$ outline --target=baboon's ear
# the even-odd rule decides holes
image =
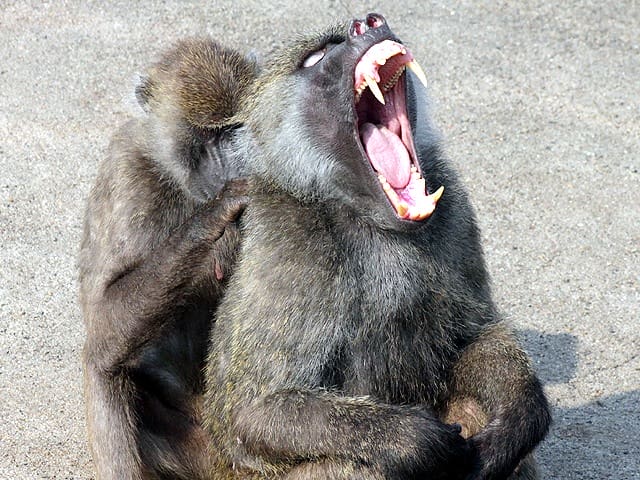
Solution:
[[[150,109],[149,101],[151,96],[151,81],[149,77],[145,75],[139,75],[136,82],[135,87],[135,97],[139,105],[144,111],[148,113]]]

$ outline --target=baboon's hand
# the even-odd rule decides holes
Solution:
[[[229,181],[215,199],[209,202],[204,210],[204,214],[209,231],[210,241],[214,242],[220,238],[227,228],[236,228],[235,224],[248,204],[248,179],[244,178],[237,178]]]
[[[450,425],[444,424],[443,432],[440,438],[443,444],[442,448],[448,455],[436,473],[429,478],[445,480],[462,480],[467,478],[470,472],[474,470],[477,463],[476,452],[471,443],[461,435],[461,426],[457,424]]]
[[[475,470],[466,480],[474,480],[507,479],[517,466],[520,455],[506,455],[509,449],[508,439],[494,428],[492,423],[490,424],[469,440],[477,454],[478,461]]]
[[[409,436],[414,436],[414,446],[416,454],[405,457],[406,463],[402,464],[399,473],[389,478],[426,478],[438,480],[464,480],[474,470],[476,462],[475,451],[469,441],[461,436],[461,426],[456,424],[450,425],[442,422],[429,412],[421,412],[414,420],[414,426],[418,428]]]
[[[201,237],[199,242],[204,253],[202,266],[196,276],[196,284],[201,281],[217,283],[229,276],[233,268],[240,241],[240,234],[237,221],[248,204],[248,179],[241,178],[229,181],[217,197],[204,206],[198,215],[198,220],[201,224]]]

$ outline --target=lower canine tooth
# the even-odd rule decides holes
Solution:
[[[433,201],[433,203],[437,203],[441,197],[444,191],[444,186],[440,186],[434,193],[427,197]]]
[[[400,201],[396,206],[396,210],[399,216],[404,218],[404,217],[408,211],[408,206],[404,201]]]

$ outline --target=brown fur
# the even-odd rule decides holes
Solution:
[[[375,42],[395,38],[384,22],[357,37],[345,26],[295,43],[271,59],[239,116],[244,122],[237,139],[252,172],[251,203],[242,218],[243,240],[236,269],[218,311],[206,372],[205,423],[220,458],[213,479],[257,479],[356,478],[506,480],[515,471],[516,478],[536,478],[527,456],[547,432],[550,418],[543,390],[523,351],[493,305],[473,210],[459,181],[440,151],[416,83],[407,76],[408,98],[421,121],[414,126],[414,138],[430,192],[444,183],[446,190],[431,219],[415,224],[401,221],[392,211],[360,147],[353,103],[353,71],[360,56]],[[300,67],[308,55],[321,50],[326,53],[314,68]]]
[[[522,395],[523,386],[535,378],[526,353],[522,351],[511,330],[504,324],[498,324],[487,328],[479,338],[465,350],[455,366],[450,395],[445,407],[444,420],[448,423],[456,423],[462,426],[462,435],[466,438],[471,438],[481,433],[490,422],[491,417],[496,415],[493,405],[506,405],[511,398],[516,398]],[[520,463],[509,478],[511,480],[534,480],[538,478],[536,462],[532,455],[527,455]],[[486,377],[493,379],[491,383],[487,385]]]
[[[161,60],[150,68],[146,78],[136,90],[137,96],[149,105],[145,107],[160,115],[167,111],[167,122],[174,122],[176,111],[192,126],[210,129],[230,124],[238,113],[244,100],[250,93],[256,74],[257,66],[233,50],[225,48],[208,39],[181,40],[173,49],[164,54]]]
[[[81,298],[87,329],[84,363],[89,431],[99,479],[288,479],[536,479],[531,451],[547,432],[550,417],[544,395],[527,357],[493,306],[473,211],[462,186],[434,143],[417,142],[430,191],[444,183],[447,189],[433,217],[418,228],[400,225],[367,182],[369,172],[351,136],[352,66],[371,41],[393,36],[385,25],[357,39],[348,39],[344,24],[281,51],[263,73],[240,55],[208,41],[194,40],[181,43],[152,67],[135,93],[149,117],[131,122],[116,135],[89,200],[80,263]],[[336,45],[323,60],[327,68],[300,72],[304,57],[329,42]],[[235,179],[243,171],[245,161],[253,177],[248,185]],[[247,187],[252,201],[238,228],[235,220],[246,204]],[[428,122],[415,128],[428,139],[434,138]],[[208,333],[212,345],[203,377]],[[234,268],[241,230],[243,242]]]
[[[200,426],[201,373],[211,319],[233,265],[239,240],[236,219],[246,204],[246,181],[233,178],[232,157],[225,149],[225,142],[233,128],[230,119],[257,71],[254,64],[206,39],[182,42],[151,68],[136,92],[147,116],[132,120],[115,134],[89,198],[80,256],[80,296],[87,332],[83,358],[89,438],[99,480],[112,480],[171,478],[197,479],[206,477],[213,459],[207,454],[208,436]]]

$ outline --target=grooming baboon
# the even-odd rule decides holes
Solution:
[[[500,319],[492,301],[474,214],[460,181],[439,151],[437,137],[428,115],[420,70],[417,74],[412,54],[396,39],[380,15],[373,14],[298,43],[278,54],[258,78],[237,119],[243,125],[233,138],[252,175],[249,204],[241,219],[243,239],[236,268],[218,311],[206,373],[205,424],[212,437],[212,452],[219,456],[214,478],[359,479],[457,478],[494,479],[536,477],[532,460],[527,456],[547,432],[550,416],[542,388],[513,335]]]
[[[180,44],[152,67],[135,92],[147,116],[129,122],[115,135],[89,199],[80,257],[80,296],[87,332],[84,354],[85,391],[90,441],[98,479],[120,480],[150,478],[208,479],[210,457],[206,454],[207,436],[198,420],[203,386],[202,372],[212,317],[234,261],[239,238],[235,220],[246,203],[246,181],[235,179],[239,173],[227,145],[235,127],[229,122],[257,72],[255,65],[232,50],[226,50],[209,41],[189,41]]]
[[[537,478],[529,453],[548,431],[549,415],[545,398],[528,360],[492,303],[473,211],[454,172],[438,150],[438,139],[427,112],[424,89],[405,65],[413,66],[411,53],[394,37],[381,16],[373,15],[296,43],[276,56],[261,75],[242,57],[205,42],[188,42],[164,57],[137,91],[150,116],[120,133],[91,197],[81,263],[82,298],[88,329],[85,363],[88,411],[99,478],[325,479],[492,478]],[[204,410],[200,405],[203,379],[199,371],[210,322],[223,285],[216,279],[230,275],[238,233],[232,220],[243,205],[241,184],[236,184],[218,201],[206,200],[242,166],[251,175],[250,204],[240,220],[243,241],[237,266],[216,315],[207,367]],[[198,195],[203,184],[209,195]]]

